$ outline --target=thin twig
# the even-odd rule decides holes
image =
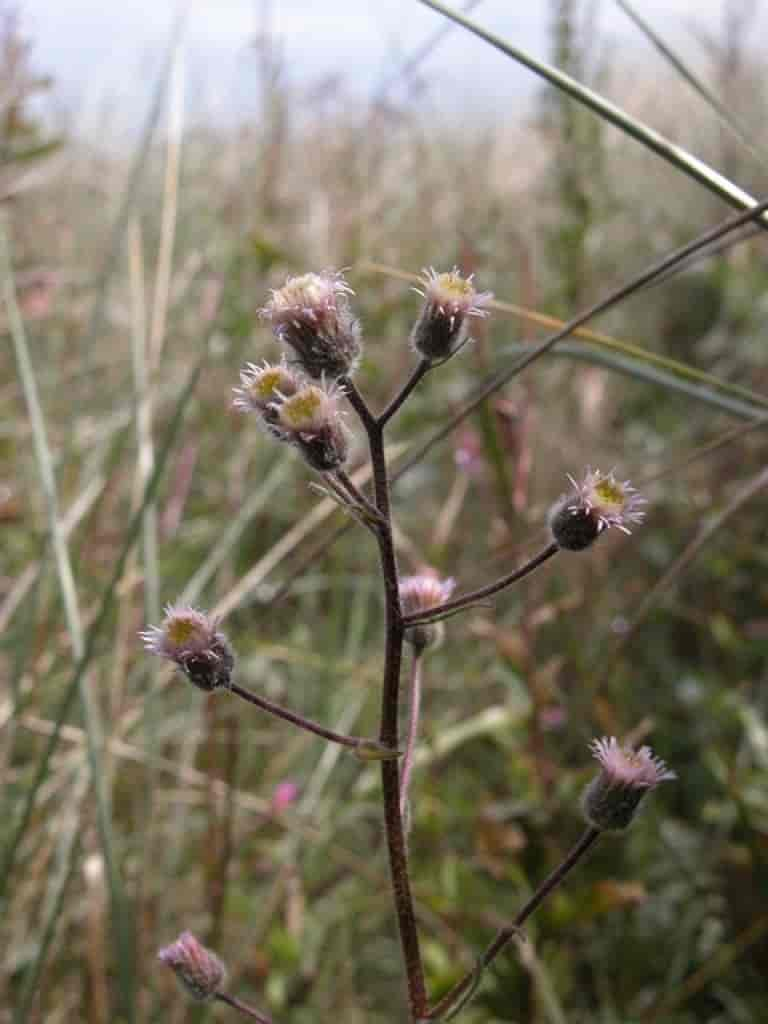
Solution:
[[[242,687],[235,683],[231,683],[225,688],[230,692],[265,711],[330,741],[355,750],[372,742],[360,737],[349,736],[335,732],[301,715],[283,707]]]
[[[242,1014],[262,1024],[272,1024],[271,1019],[257,1011],[236,997],[227,994],[223,992],[217,992],[214,997],[217,1000],[236,1009]]]
[[[392,399],[378,418],[378,424],[382,429],[401,407],[419,383],[431,368],[431,363],[423,358],[417,365],[408,379],[401,389]]]
[[[404,620],[406,628],[438,621],[497,593],[530,574],[560,550],[558,545],[554,541],[522,566],[492,583],[425,611],[406,616]]]
[[[470,985],[477,984],[478,972],[485,970],[513,938],[518,935],[523,924],[544,900],[564,879],[582,857],[594,844],[601,834],[600,830],[589,826],[579,840],[558,867],[551,872],[521,909],[511,923],[500,930],[480,958],[476,967],[465,975],[429,1012],[428,1019],[439,1020],[443,1018],[463,995]]]

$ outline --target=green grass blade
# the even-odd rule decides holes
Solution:
[[[755,419],[765,415],[764,409],[768,403],[754,404],[725,395],[705,385],[682,379],[674,374],[634,358],[600,350],[582,343],[561,342],[553,349],[551,354],[581,361],[600,366],[686,396],[744,419]],[[522,343],[511,343],[504,346],[502,354],[512,356],[517,356],[526,352],[530,347]]]
[[[712,109],[716,114],[722,126],[734,136],[760,165],[764,166],[768,155],[753,144],[749,131],[734,115],[668,45],[648,22],[625,0],[614,0],[618,5],[655,48]]]
[[[0,272],[3,278],[3,292],[20,380],[29,415],[35,455],[46,505],[54,559],[74,661],[77,665],[82,664],[84,652],[84,636],[73,572],[59,512],[59,504],[52,457],[34,371],[23,324],[16,300],[14,279],[7,235],[4,228],[0,227]],[[128,906],[117,865],[106,770],[103,759],[104,731],[98,707],[91,690],[87,676],[84,672],[78,674],[77,689],[83,713],[91,778],[95,799],[99,835],[108,875],[113,917],[116,926],[117,960],[127,968],[131,961]],[[122,989],[123,1006],[128,1020],[132,1020],[132,986],[126,982]]]
[[[758,203],[755,199],[705,163],[603,97],[556,68],[535,58],[478,25],[470,19],[436,0],[418,0],[423,4],[449,18],[506,55],[526,67],[636,140],[737,209],[748,209]],[[768,215],[762,214],[760,223],[768,226]]]
[[[74,874],[77,855],[79,851],[83,830],[75,822],[59,840],[59,852],[49,885],[40,927],[36,955],[25,972],[14,1011],[13,1024],[27,1024],[49,950],[55,936],[56,927],[63,912],[67,891]],[[81,786],[75,802],[77,810],[72,811],[73,816],[80,809],[85,795],[85,787]]]
[[[62,727],[72,708],[83,676],[95,655],[97,642],[108,619],[116,598],[117,587],[122,577],[128,557],[141,534],[144,509],[154,498],[167,460],[180,428],[184,414],[197,385],[198,380],[208,358],[207,345],[204,353],[190,374],[181,392],[157,455],[157,460],[139,507],[127,527],[122,546],[109,581],[104,589],[97,613],[85,636],[83,656],[77,664],[53,718],[54,727],[38,765],[35,775],[26,793],[19,820],[11,834],[0,861],[0,905],[2,905],[12,879],[12,871],[20,845],[28,829],[39,790],[46,778],[51,759],[58,746]]]

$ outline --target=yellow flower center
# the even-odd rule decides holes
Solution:
[[[594,492],[601,505],[611,506],[617,508],[622,508],[625,502],[625,496],[622,487],[613,480],[606,478],[597,483],[594,488]]]
[[[456,270],[438,275],[435,280],[435,288],[444,294],[445,298],[452,298],[460,300],[471,299],[475,292],[472,282],[462,277]]]
[[[283,391],[284,392],[290,388],[290,379],[281,368],[273,368],[262,372],[259,376],[254,379],[252,389],[256,397],[264,401],[268,401],[275,397],[278,392]]]
[[[308,387],[297,393],[282,405],[280,411],[281,418],[288,426],[298,430],[314,426],[321,411],[325,397],[319,389],[314,387]]]
[[[328,286],[322,278],[315,274],[309,273],[289,280],[284,287],[274,294],[274,305],[279,308],[299,306],[304,307],[315,307],[321,305],[328,297]]]
[[[176,616],[167,623],[166,630],[168,641],[175,646],[184,646],[197,637],[200,630],[200,626],[198,622],[190,617],[184,617]]]

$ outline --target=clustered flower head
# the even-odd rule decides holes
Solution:
[[[642,507],[646,502],[627,481],[621,482],[616,479],[613,471],[607,474],[588,468],[583,480],[579,482],[569,475],[568,477],[573,489],[556,503],[549,514],[549,526],[554,540],[561,549],[575,551],[585,550],[608,528],[615,527],[627,534],[631,533],[628,524],[641,524],[646,513]]]
[[[468,317],[482,318],[489,314],[485,307],[493,297],[491,292],[477,292],[473,283],[473,275],[464,278],[455,266],[452,271],[439,273],[432,268],[424,269],[420,289],[415,289],[424,299],[423,307],[411,333],[411,342],[414,348],[424,359],[435,362],[447,359],[461,348],[468,336]]]
[[[339,408],[340,393],[333,385],[313,384],[282,362],[278,364],[247,365],[240,373],[242,387],[234,389],[233,407],[242,412],[255,412],[263,426],[275,437],[296,446],[310,465],[321,472],[337,469],[346,461],[350,442]]]
[[[328,270],[321,273],[309,273],[288,279],[282,288],[273,290],[269,301],[260,311],[260,316],[269,321],[277,339],[292,349],[300,365],[309,376],[318,379],[324,376],[332,379],[351,374],[356,366],[362,350],[360,324],[350,310],[349,296],[353,294],[342,273]]]
[[[226,970],[220,959],[200,943],[190,931],[184,931],[175,942],[161,949],[157,955],[159,960],[172,969],[181,985],[192,999],[203,1002],[213,999],[225,982]]]
[[[453,578],[441,578],[435,570],[425,569],[422,573],[402,578],[399,585],[399,591],[402,613],[406,616],[428,611],[449,600],[457,584]],[[415,625],[407,630],[406,637],[416,651],[421,652],[430,647],[437,646],[442,639],[444,630],[441,622]]]
[[[165,616],[160,626],[150,626],[139,634],[147,651],[172,661],[196,687],[207,692],[230,684],[234,663],[234,654],[225,636],[219,631],[217,620],[191,606],[179,605],[168,605],[165,610]]]
[[[675,773],[667,768],[666,762],[655,756],[647,745],[636,750],[620,746],[615,737],[604,738],[591,742],[590,749],[600,764],[600,771],[586,789],[583,799],[583,810],[589,824],[602,831],[616,831],[625,829],[629,826],[643,797],[662,782],[676,778]]]

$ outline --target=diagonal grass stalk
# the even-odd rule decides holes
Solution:
[[[664,160],[704,186],[736,209],[748,209],[758,202],[748,193],[740,188],[702,161],[597,93],[551,65],[530,55],[437,0],[419,0],[419,2],[457,23],[504,54],[526,67],[655,153]],[[762,225],[768,225],[768,217],[764,213],[759,220]]]
[[[761,166],[765,167],[768,155],[754,144],[748,128],[739,121],[732,111],[721,102],[715,94],[691,69],[682,59],[661,37],[658,33],[638,12],[627,0],[614,0],[617,4],[663,57],[709,106],[714,111],[722,125],[741,143],[744,148]]]

